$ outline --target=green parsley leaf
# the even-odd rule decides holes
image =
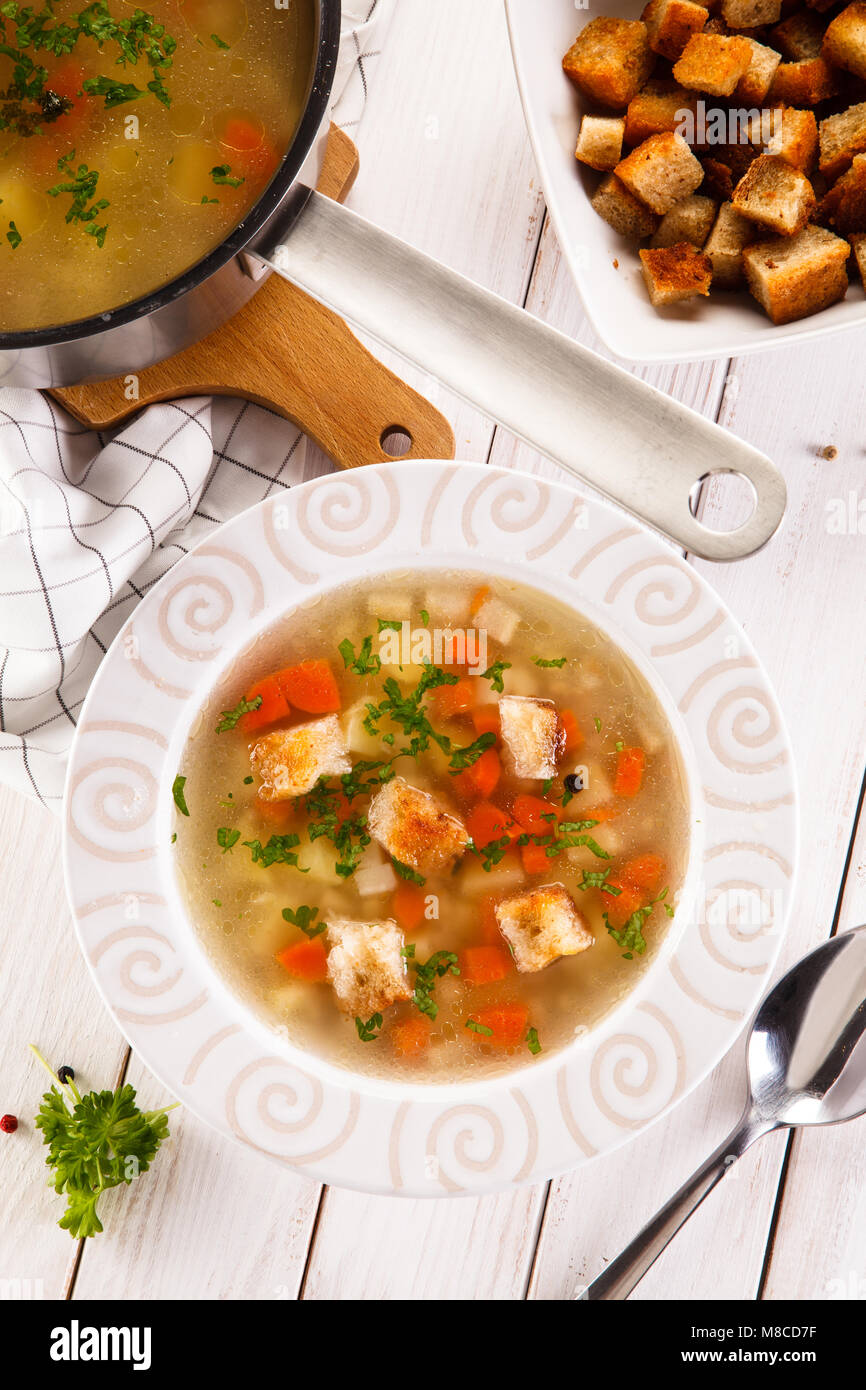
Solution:
[[[422,625],[426,627],[429,626],[430,618],[429,612],[425,609],[421,609],[420,614]]]
[[[496,743],[496,735],[492,732],[488,732],[481,735],[470,745],[466,747],[455,749],[451,752],[450,763],[451,775],[456,775],[456,773],[475,764],[485,751]]]
[[[541,1053],[542,1049],[539,1039],[536,1027],[529,1026],[525,1039],[529,1050],[532,1055],[536,1056]]]
[[[10,221],[9,225],[9,229],[6,234],[6,238],[10,245],[13,251],[18,249],[23,239],[14,221]]]
[[[216,732],[220,733],[234,729],[244,714],[252,712],[260,708],[262,704],[262,698],[259,694],[251,701],[242,698],[234,709],[222,712],[216,727]]]
[[[222,849],[224,854],[231,851],[240,838],[240,831],[226,827],[221,827],[217,829],[217,843]]]
[[[254,782],[254,778],[251,774],[243,778],[243,780],[245,785],[252,785]]]
[[[409,866],[391,856],[391,863],[398,876],[403,879],[422,886],[426,883],[426,879]]]
[[[224,50],[230,49],[230,44],[225,41],[216,34],[215,33],[210,35],[211,39],[219,49]]]
[[[567,657],[552,659],[546,659],[536,656],[532,658],[535,665],[542,669],[562,669],[567,663]]]
[[[371,1042],[376,1040],[383,1025],[383,1018],[381,1013],[375,1013],[365,1024],[360,1017],[355,1016],[355,1024],[358,1035],[362,1042]]]
[[[493,1029],[487,1026],[481,1024],[472,1018],[468,1018],[464,1024],[465,1028],[479,1035],[488,1037],[493,1036]]]
[[[482,673],[482,679],[487,679],[491,681],[491,689],[497,693],[504,693],[504,688],[503,673],[512,667],[512,663],[499,660],[493,663],[486,671]]]
[[[398,620],[377,619],[378,625],[378,632],[381,633],[387,630],[402,631],[402,622]]]
[[[674,910],[665,900],[669,891],[667,886],[657,897],[647,904],[637,909],[629,918],[622,929],[616,929],[610,925],[607,913],[602,913],[608,933],[618,946],[624,947],[623,959],[632,959],[634,955],[643,955],[648,947],[642,930],[651,915],[655,905],[662,904],[669,917],[674,916]]]
[[[593,722],[597,733],[600,733],[602,729],[602,722],[600,718],[594,716]]]
[[[310,869],[301,869],[297,853],[294,852],[301,842],[296,834],[271,836],[264,846],[257,840],[244,842],[244,846],[250,849],[253,862],[267,868],[279,863],[298,868],[300,872],[308,873]]]
[[[438,1005],[434,1002],[433,994],[437,980],[449,973],[459,977],[458,957],[455,953],[442,950],[436,952],[423,964],[414,959],[414,949],[411,957],[405,952],[407,959],[411,959],[416,971],[416,976],[413,1000],[418,1010],[434,1021],[438,1014]]]
[[[339,644],[338,649],[343,659],[345,668],[360,676],[379,673],[381,669],[381,658],[372,651],[373,637],[369,634],[362,642],[360,652],[356,654],[354,645],[346,638]]]
[[[298,927],[309,939],[313,939],[327,930],[327,923],[321,920],[318,924],[313,925],[315,919],[318,914],[319,908],[302,905],[295,910],[288,908],[284,908],[281,915],[287,922]]]
[[[245,181],[245,177],[233,177],[231,174],[231,165],[224,164],[213,167],[210,172],[212,180],[216,185],[237,188],[241,186]]]
[[[190,813],[185,798],[184,790],[187,779],[185,776],[178,774],[174,780],[172,787],[172,793],[175,804],[182,815],[189,817]]]
[[[130,83],[123,83],[106,76],[101,76],[83,81],[83,90],[91,95],[105,97],[105,109],[110,110],[117,106],[145,97],[147,92]]]

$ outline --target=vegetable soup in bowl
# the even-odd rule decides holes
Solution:
[[[175,856],[188,912],[216,969],[261,1019],[303,1051],[353,1071],[418,1082],[462,1082],[532,1065],[582,1036],[626,996],[659,953],[685,877],[691,844],[688,782],[672,727],[644,673],[596,624],[544,591],[488,574],[443,570],[386,574],[334,590],[280,619],[242,655],[211,693],[183,752],[176,788]]]

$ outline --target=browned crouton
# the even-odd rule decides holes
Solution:
[[[709,11],[691,0],[650,0],[640,17],[647,26],[650,46],[656,53],[672,61],[678,59],[690,37],[701,30],[709,18]]]
[[[327,939],[330,947],[327,959],[328,975],[340,1006],[346,1012],[365,1020],[389,1007],[397,1001],[411,998],[413,992],[409,982],[406,958],[402,954],[405,939],[396,922],[391,919],[371,923],[331,917],[327,929]]]
[[[743,251],[756,237],[755,225],[735,210],[729,201],[721,205],[713,228],[704,246],[704,252],[710,260],[713,268],[713,287],[735,288],[744,281]]]
[[[708,257],[686,241],[670,247],[643,250],[639,251],[644,279],[652,305],[657,308],[692,298],[698,295],[709,296],[712,273],[712,264]]]
[[[750,291],[763,308],[774,324],[785,324],[821,311],[844,297],[848,287],[846,263],[851,250],[850,244],[821,227],[809,226],[793,237],[757,243],[744,249],[743,258]]]
[[[509,766],[514,775],[521,778],[542,780],[555,776],[557,755],[562,751],[563,740],[560,734],[556,707],[552,701],[533,697],[505,696],[498,702],[502,741]]]
[[[816,162],[818,147],[818,128],[814,112],[789,108],[784,108],[773,114],[777,119],[776,129],[765,145],[765,153],[779,157],[789,164],[809,174]]]
[[[811,183],[802,172],[774,156],[762,155],[755,161],[734,190],[732,202],[735,209],[751,220],[786,236],[792,236],[806,225],[817,203]]]
[[[660,219],[635,197],[612,172],[602,181],[591,200],[594,210],[620,235],[629,240],[639,240],[652,234],[657,227]]]
[[[866,288],[866,233],[854,233],[849,238],[850,242],[854,251],[855,261],[856,267],[859,272],[864,288]]]
[[[824,13],[828,11],[836,5],[837,0],[805,0],[806,4],[810,9],[820,13]]]
[[[838,82],[831,68],[822,57],[811,59],[779,64],[767,97],[771,103],[804,107],[812,106],[835,95],[838,90]]]
[[[752,56],[747,70],[736,86],[734,94],[735,99],[750,106],[761,105],[770,89],[776,71],[781,61],[779,53],[772,49],[749,38]]]
[[[674,132],[664,132],[650,137],[623,159],[617,167],[615,173],[622,183],[654,212],[664,214],[677,202],[695,191],[703,180],[704,175],[702,167],[681,135]]]
[[[621,117],[603,117],[584,114],[581,124],[575,155],[579,161],[601,172],[612,171],[621,158],[625,127],[625,119]]]
[[[799,61],[818,57],[821,53],[825,27],[815,14],[805,11],[792,14],[771,30],[769,37],[770,41],[788,60]]]
[[[591,99],[608,108],[624,109],[650,76],[656,58],[650,48],[646,26],[641,22],[599,16],[591,21],[580,34],[563,60],[563,68],[567,76]]]
[[[866,78],[866,3],[857,2],[849,5],[831,21],[826,31],[821,52],[825,60],[862,78]]]
[[[724,203],[730,200],[736,180],[729,165],[722,161],[714,158],[703,158],[701,162],[705,172],[705,179],[703,188]]]
[[[850,166],[855,155],[866,151],[866,101],[853,106],[842,112],[825,118],[819,125],[819,141],[820,149],[819,166],[821,173],[833,181]]]
[[[670,247],[682,242],[687,242],[698,249],[703,247],[715,219],[717,204],[712,198],[699,194],[694,194],[677,203],[664,217],[651,242],[653,248]]]
[[[781,16],[781,0],[722,0],[721,13],[726,22],[732,29],[752,29],[775,23]]]
[[[270,733],[257,741],[250,752],[250,760],[253,771],[259,774],[262,780],[257,794],[263,801],[283,801],[309,793],[321,776],[341,775],[351,770],[351,761],[339,720],[335,714],[309,723]]]
[[[652,80],[630,101],[626,115],[625,141],[631,147],[639,145],[651,135],[675,130],[682,125],[689,114],[694,117],[697,105],[697,97],[675,82]]]
[[[687,88],[719,96],[730,96],[747,71],[752,59],[752,50],[748,40],[738,36],[731,37],[709,34],[697,34],[690,39],[679,61],[674,66],[673,77]]]
[[[556,883],[535,889],[531,892],[507,900],[497,905],[494,910],[500,931],[511,948],[518,972],[537,972],[561,957],[579,954],[593,945],[594,938],[571,896],[562,884]]]
[[[856,155],[850,169],[838,179],[819,204],[817,219],[820,223],[843,234],[866,232],[866,154]]]
[[[470,840],[462,820],[444,811],[431,794],[415,787],[397,775],[385,784],[372,800],[368,815],[368,826],[371,834],[393,859],[424,876],[449,873]]]

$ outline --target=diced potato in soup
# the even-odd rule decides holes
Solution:
[[[313,0],[288,0],[286,7],[260,0],[143,0],[140,8],[126,0],[44,4],[3,5],[0,22],[0,332],[32,330],[72,322],[116,308],[166,285],[212,252],[245,217],[273,177],[299,123],[312,70],[315,26]]]
[[[245,652],[214,692],[186,745],[176,783],[176,863],[189,913],[214,963],[246,1005],[304,1050],[355,1071],[432,1082],[461,1080],[533,1065],[593,1027],[627,994],[659,951],[688,863],[690,813],[686,783],[671,726],[641,672],[600,629],[550,596],[511,582],[448,571],[372,580],[295,610]],[[435,627],[434,611],[466,613],[462,632]],[[495,633],[477,624],[484,612],[493,613]],[[308,767],[307,746],[314,748],[318,775]],[[521,673],[519,693],[509,686],[512,671]]]

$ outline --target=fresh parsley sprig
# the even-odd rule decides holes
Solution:
[[[243,697],[233,709],[221,712],[220,718],[216,727],[216,732],[221,733],[234,729],[245,714],[250,713],[260,708],[262,704],[262,697],[258,694],[251,701]]]

